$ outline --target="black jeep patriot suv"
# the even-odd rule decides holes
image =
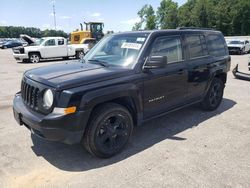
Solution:
[[[218,31],[189,28],[180,28],[173,30],[163,30],[132,32],[122,33],[106,36],[79,62],[68,62],[30,70],[24,73],[21,85],[21,91],[15,95],[13,107],[15,118],[20,125],[25,125],[34,134],[47,140],[58,141],[70,144],[81,142],[90,153],[96,156],[105,158],[113,156],[124,148],[132,134],[133,126],[139,125],[148,120],[165,114],[171,111],[199,102],[204,110],[215,110],[221,103],[228,72],[230,68],[230,58],[223,35]]]

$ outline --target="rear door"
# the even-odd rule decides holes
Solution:
[[[188,99],[191,101],[200,99],[203,95],[205,91],[206,86],[209,79],[210,67],[211,65],[212,67],[213,59],[208,53],[205,35],[201,34],[188,34],[186,35],[185,36],[185,40],[187,48],[189,53],[188,62]]]
[[[154,40],[151,51],[149,57],[154,56],[167,56],[168,62],[167,66],[163,68],[151,69],[147,72],[144,81],[144,118],[149,118],[156,115],[166,112],[170,109],[182,104],[185,100],[187,92],[187,66],[184,60],[184,56],[181,36],[159,36]]]
[[[68,56],[68,47],[66,43],[66,40],[62,38],[60,39],[58,39],[57,42],[57,47],[58,47],[57,51],[55,55],[58,57],[64,57]]]

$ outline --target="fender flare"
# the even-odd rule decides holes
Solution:
[[[214,78],[218,75],[223,74],[227,74],[224,70],[220,69],[217,69],[213,71],[210,75],[211,75],[208,82],[207,83],[205,90],[205,94],[204,92],[205,96],[206,94],[207,93]]]
[[[93,108],[100,104],[107,102],[124,97],[128,97],[132,99],[133,102],[136,109],[137,113],[142,112],[142,95],[139,89],[133,84],[128,84],[117,85],[99,89],[88,92],[82,96],[79,108],[83,110],[93,110]]]
[[[44,58],[40,55],[42,54],[38,51],[30,51],[26,52],[28,53],[28,58],[30,54],[33,53],[38,53],[40,56],[40,58]]]
[[[77,52],[82,51],[84,52],[84,55],[86,53],[84,48],[76,48],[75,51],[75,56]]]

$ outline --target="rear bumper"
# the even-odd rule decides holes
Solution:
[[[19,54],[13,53],[14,58],[17,60],[21,60],[28,59],[29,58],[27,54]]]
[[[39,113],[34,112],[27,108],[23,102],[21,97],[19,93],[15,97],[13,103],[13,108],[14,116],[17,122],[21,125],[25,125],[31,132],[33,134],[39,137],[47,140],[54,141],[62,142],[67,144],[71,144],[78,143],[81,141],[85,128],[87,124],[87,120],[90,113],[89,111],[79,111],[73,114],[65,115],[42,115]]]

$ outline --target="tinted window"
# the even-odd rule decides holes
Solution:
[[[75,35],[74,37],[74,41],[79,41],[80,39],[80,35]]]
[[[49,39],[51,40],[46,41],[45,45],[48,46],[54,46],[55,44],[55,40],[53,39]]]
[[[58,45],[64,45],[64,39],[58,39]]]
[[[84,44],[95,44],[95,40],[88,40],[88,39],[84,41]]]
[[[186,37],[189,48],[189,49],[190,58],[195,58],[204,56],[208,54],[206,44],[205,37],[202,35],[191,35]]]
[[[175,62],[183,60],[182,54],[182,50],[180,38],[179,36],[169,37],[161,37],[156,39],[153,45],[152,51],[151,52],[151,56],[167,56],[168,63]]]
[[[213,35],[208,35],[208,45],[209,53],[214,56],[222,56],[226,55],[226,49],[224,43],[224,41],[220,35],[219,35],[211,34]]]

